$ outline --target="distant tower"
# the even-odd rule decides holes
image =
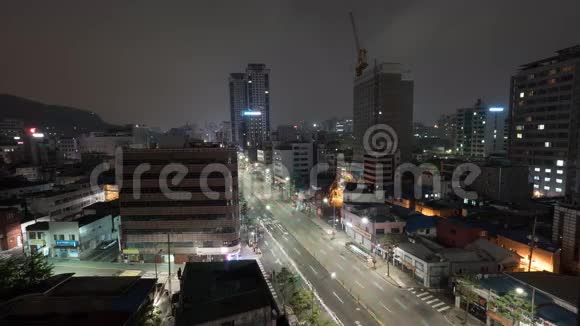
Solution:
[[[266,64],[249,64],[246,69],[246,73],[234,73],[230,74],[229,82],[230,94],[230,107],[232,131],[232,142],[245,148],[249,147],[257,148],[270,138],[270,115],[269,86],[269,77],[270,69],[266,68]]]
[[[247,79],[245,73],[231,73],[229,79],[230,103],[231,125],[232,142],[235,144],[240,145],[243,140],[242,133],[243,135],[242,126],[242,114],[248,108],[247,91]]]

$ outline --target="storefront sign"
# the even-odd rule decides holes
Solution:
[[[32,245],[41,246],[41,247],[45,245],[45,240],[41,239],[31,239],[30,241],[29,239],[29,244]]]
[[[73,240],[56,240],[56,246],[61,247],[76,247],[77,245],[77,241]]]
[[[123,254],[134,255],[139,254],[139,250],[134,248],[128,248],[130,249],[125,249],[123,250]]]

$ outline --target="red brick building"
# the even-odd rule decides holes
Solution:
[[[20,216],[17,209],[11,207],[9,208],[0,208],[0,250],[7,250],[22,245],[21,233],[20,220]]]
[[[466,219],[456,218],[439,218],[437,222],[437,241],[441,244],[450,247],[462,248],[481,237],[488,237],[487,231],[486,231],[475,223]]]

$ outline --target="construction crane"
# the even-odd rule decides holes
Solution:
[[[361,48],[357,30],[356,27],[354,17],[352,12],[349,13],[354,36],[357,52],[357,64],[355,69],[356,71],[356,75],[357,77],[361,76],[363,72],[368,66],[367,59],[366,61],[367,50],[363,48]]]

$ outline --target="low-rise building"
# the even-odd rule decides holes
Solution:
[[[267,326],[275,325],[280,313],[278,306],[270,289],[271,285],[266,280],[257,262],[253,260],[195,263],[186,263],[180,280],[181,288],[175,322],[175,326],[184,326],[201,325],[205,326],[222,325],[244,325]]]
[[[425,216],[421,214],[415,214],[408,217],[406,221],[406,225],[405,230],[408,235],[416,235],[425,237],[430,238],[435,238],[437,235],[437,217]]]
[[[65,222],[63,221],[47,221],[35,223],[26,227],[26,233],[27,249],[29,253],[41,252],[46,256],[62,258],[69,258],[78,259],[89,253],[103,243],[118,240],[118,233],[120,221],[118,210],[99,210],[96,208],[84,211],[84,215],[77,220]]]
[[[105,201],[104,192],[102,188],[93,188],[87,183],[81,183],[68,185],[35,195],[27,197],[27,202],[31,213],[38,216],[50,216],[51,220],[60,221],[72,218],[81,212],[83,208],[98,202]]]
[[[475,245],[466,249],[458,248],[446,248],[428,239],[422,237],[410,238],[408,242],[401,242],[394,249],[394,264],[410,274],[424,286],[433,288],[446,287],[449,283],[449,278],[454,275],[469,274],[481,274],[496,273],[508,270],[512,271],[517,264],[518,258],[502,248],[484,239],[487,243],[479,242]]]
[[[353,238],[355,242],[368,250],[372,250],[377,241],[377,237],[387,234],[394,233],[398,234],[403,233],[406,224],[405,220],[395,214],[391,213],[389,207],[384,204],[360,204],[344,203],[341,210],[342,222],[344,226],[346,234]]]
[[[529,200],[532,196],[532,183],[528,181],[529,167],[521,165],[513,165],[509,162],[493,161],[488,161],[478,165],[481,170],[481,174],[476,178],[470,187],[476,192],[479,200],[483,199],[507,202],[524,202]]]
[[[576,277],[543,272],[527,273],[504,273],[485,276],[476,281],[475,286],[470,289],[479,297],[475,302],[471,303],[469,311],[472,315],[488,325],[512,325],[512,318],[509,311],[504,311],[493,302],[510,292],[523,296],[529,301],[534,303],[534,325],[559,326],[572,326],[577,325],[579,296],[580,290],[580,278]],[[464,307],[460,293],[456,290],[455,295],[456,308]],[[530,324],[528,319],[519,324]]]
[[[156,279],[143,279],[139,277],[107,277],[103,276],[75,277],[71,274],[61,274],[54,277],[58,279],[45,286],[47,290],[22,295],[4,303],[0,308],[0,325],[38,325],[53,326],[74,325],[95,326],[99,325],[118,326],[134,326],[143,325],[144,316],[153,301]]]
[[[499,245],[518,254],[521,257],[520,266],[521,271],[545,271],[557,273],[560,271],[560,265],[561,249],[556,245],[552,243],[547,239],[537,237],[538,241],[534,243],[533,250],[530,250],[530,241],[528,238],[528,232],[524,230],[502,230],[497,236],[495,242]],[[530,252],[532,252],[532,260],[530,265]]]
[[[420,213],[427,216],[437,216],[447,218],[456,216],[460,216],[461,211],[460,207],[456,204],[452,202],[443,200],[433,200],[424,202],[417,201],[415,204],[415,210]]]
[[[346,183],[343,192],[343,202],[348,203],[385,203],[385,193],[383,190],[379,190],[375,189],[374,185],[366,183]]]
[[[0,208],[0,250],[7,250],[22,246],[22,236],[20,226],[20,218],[19,209],[12,207],[6,208]]]
[[[29,194],[42,192],[49,191],[53,188],[54,184],[49,182],[31,182],[21,177],[16,177],[14,178],[2,178],[0,181],[0,199],[8,199],[17,198],[25,196]]]
[[[482,226],[482,222],[476,220],[460,218],[452,218],[444,219],[442,218],[437,220],[437,241],[445,246],[459,248],[463,248],[474,241],[480,238],[486,238],[488,234],[487,230]]]

